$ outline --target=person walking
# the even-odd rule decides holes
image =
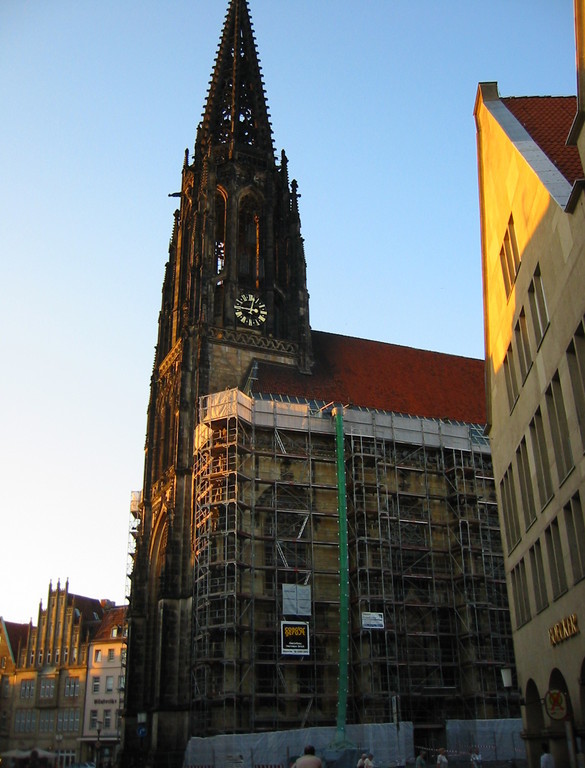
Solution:
[[[437,759],[436,764],[437,768],[447,768],[448,764],[448,761],[445,748],[440,748],[437,755]]]
[[[367,753],[362,753],[361,757],[360,758],[357,763],[357,768],[364,768],[365,761],[367,757]]]
[[[415,768],[426,768],[426,760],[427,754],[426,750],[421,750],[418,755],[415,762]]]

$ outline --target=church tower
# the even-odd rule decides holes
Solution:
[[[230,0],[202,120],[198,128],[193,158],[185,151],[179,207],[175,214],[164,279],[148,410],[143,493],[133,570],[130,602],[125,751],[154,765],[164,753],[166,765],[180,763],[189,734],[190,679],[194,545],[192,490],[193,438],[198,419],[198,400],[203,395],[236,386],[244,390],[256,361],[275,362],[309,374],[312,358],[304,250],[301,235],[296,181],[289,182],[286,154],[276,163],[270,122],[247,0]]]

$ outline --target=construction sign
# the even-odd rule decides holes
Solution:
[[[296,655],[309,656],[309,624],[306,622],[290,621],[281,621],[281,651],[283,655]]]

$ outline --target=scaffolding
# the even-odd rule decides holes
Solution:
[[[336,429],[330,406],[251,399],[236,389],[202,397],[195,444],[193,480],[193,548],[195,565],[193,603],[192,734],[196,736],[329,726],[337,723],[340,661],[340,544]],[[472,426],[344,407],[341,469],[346,486],[349,589],[347,723],[381,723],[407,719],[423,729],[443,728],[446,720],[510,716],[509,702],[500,677],[500,668],[514,664],[502,554],[489,447],[481,431]],[[283,632],[285,626],[294,626],[307,642],[288,647]]]

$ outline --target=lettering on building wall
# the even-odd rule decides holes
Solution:
[[[548,629],[550,643],[553,647],[566,640],[580,633],[577,614],[574,613],[556,623]]]

